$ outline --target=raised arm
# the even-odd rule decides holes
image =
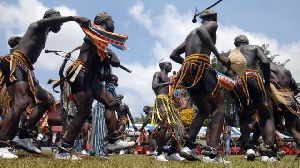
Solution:
[[[66,22],[71,21],[76,21],[79,25],[84,27],[88,26],[88,25],[90,21],[88,18],[76,16],[55,16],[57,17],[53,17],[42,19],[36,22],[38,27],[42,27],[46,28],[55,26],[60,25]]]

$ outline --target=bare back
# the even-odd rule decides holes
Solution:
[[[277,83],[278,83],[281,88],[290,88],[291,81],[292,79],[290,71],[285,68],[286,67],[276,65],[275,63],[271,63],[270,65],[271,73],[271,78]]]
[[[47,28],[43,27],[38,27],[38,24],[35,22],[31,24],[30,25],[20,42],[19,45],[17,45],[15,49],[17,50],[21,50],[30,60],[33,65],[37,60],[41,52],[45,47],[45,45],[47,38],[48,33]]]
[[[185,42],[186,46],[185,47],[185,55],[188,56],[194,54],[203,54],[210,55],[212,51],[209,45],[210,45],[209,42],[203,40],[206,40],[203,38],[202,31],[207,31],[211,39],[213,44],[217,43],[216,42],[216,31],[210,31],[210,28],[207,28],[205,23],[200,27],[195,29],[186,37]]]
[[[240,47],[239,46],[240,50],[245,57],[247,61],[247,69],[257,69],[257,67],[256,66],[258,61],[262,63],[267,63],[269,62],[266,56],[263,52],[263,51],[259,46],[255,45],[245,45]]]

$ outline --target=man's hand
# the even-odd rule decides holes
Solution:
[[[84,17],[74,16],[74,21],[75,21],[82,27],[88,27],[90,22],[91,22],[88,18]]]
[[[116,62],[112,61],[109,63],[114,67],[119,67],[120,66],[120,62]]]
[[[222,55],[220,55],[218,60],[222,63],[222,65],[229,67],[230,67],[231,63],[229,58],[221,54]]]
[[[120,61],[116,54],[111,50],[112,49],[107,48],[107,52],[110,57],[109,56],[110,60],[110,64],[114,67],[119,67],[120,63]]]

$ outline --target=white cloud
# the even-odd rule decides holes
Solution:
[[[1,13],[0,18],[0,29],[3,29],[6,35],[7,39],[12,35],[23,35],[26,31],[30,23],[40,20],[45,12],[49,8],[45,6],[36,0],[32,0],[22,1],[20,0],[17,6],[4,3],[0,4],[0,9]],[[63,25],[61,31],[56,34],[51,32],[48,37],[46,44],[46,49],[62,50],[67,52],[71,50],[82,43],[84,34],[77,23],[73,22],[68,22]],[[60,65],[63,59],[53,54],[48,54],[42,53],[37,62],[34,66],[37,69],[56,70]],[[69,8],[65,6],[53,7],[56,9],[64,16],[77,15],[75,10]],[[34,10],[32,9],[34,6]],[[26,15],[26,17],[23,16]]]
[[[186,13],[179,13],[174,5],[165,5],[164,11],[161,14],[153,13],[151,9],[145,8],[142,2],[138,2],[129,8],[128,12],[134,19],[138,23],[144,26],[145,30],[149,32],[151,36],[155,39],[151,51],[144,52],[152,52],[154,60],[149,64],[146,65],[140,62],[136,62],[124,65],[133,71],[130,74],[118,68],[113,70],[115,74],[119,76],[120,85],[117,91],[125,96],[124,102],[128,104],[132,112],[137,117],[142,110],[144,105],[153,105],[155,96],[151,87],[153,74],[159,70],[158,61],[163,57],[168,57],[176,46],[177,47],[194,28],[200,25],[200,23],[193,24],[191,21],[193,15],[193,11]],[[297,64],[297,59],[300,48],[300,41],[288,44],[280,45],[277,40],[266,36],[262,33],[256,32],[251,32],[242,29],[235,25],[224,25],[220,24],[218,31],[217,47],[219,51],[227,51],[233,47],[233,40],[237,35],[244,34],[248,36],[251,44],[270,44],[270,50],[272,54],[281,54],[279,62],[290,58],[292,60],[286,66],[292,73],[297,81],[300,81],[299,68]],[[12,5],[0,2],[0,30],[5,33],[7,38],[11,35],[20,35],[24,34],[29,24],[42,18],[43,14],[49,8],[36,0],[19,0],[18,5]],[[77,23],[69,22],[63,25],[61,30],[58,34],[50,33],[46,44],[46,49],[61,50],[68,52],[82,43],[83,33]],[[58,70],[62,62],[62,58],[55,55],[42,53],[39,59],[35,65],[36,71],[38,74],[40,69],[53,70]],[[64,16],[71,15],[77,15],[76,11],[65,6],[54,7]],[[180,65],[173,62],[173,70],[178,70]],[[73,58],[77,58],[78,52],[73,54]],[[34,11],[32,8],[34,5]]]
[[[172,50],[176,48],[180,44],[181,44],[190,31],[191,31],[201,23],[193,24],[191,20],[192,13],[179,14],[175,6],[169,5],[165,5],[165,11],[160,15],[156,15],[145,10],[143,3],[140,2],[129,8],[129,12],[136,21],[140,23],[156,38],[154,48],[152,49],[153,55],[157,61],[163,57],[167,57],[171,54]],[[300,42],[296,42],[291,44],[287,44],[280,46],[276,39],[268,37],[262,33],[258,32],[249,32],[246,30],[244,30],[235,25],[225,26],[219,23],[219,27],[217,33],[217,43],[216,45],[219,51],[227,51],[234,47],[233,42],[235,37],[241,34],[248,36],[250,43],[258,45],[266,44],[270,45],[269,49],[272,54],[280,54],[280,60],[276,60],[283,62],[288,59],[295,60],[300,52]],[[297,66],[297,61],[290,61],[286,66],[286,68],[290,69],[296,80],[300,81],[299,66]],[[152,77],[154,71],[142,71],[144,76],[148,76],[144,80],[151,83]],[[149,95],[144,88],[136,88],[135,91],[139,93],[144,97]],[[175,63],[173,65],[173,70],[178,70],[181,66]],[[146,70],[151,69],[156,66],[153,64],[143,68]],[[144,105],[154,102],[149,100],[142,103]],[[133,79],[134,76],[128,76],[128,80]],[[155,70],[159,70],[158,66]],[[135,73],[134,77],[136,77]]]

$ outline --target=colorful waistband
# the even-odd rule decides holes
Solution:
[[[210,63],[210,57],[208,55],[204,54],[194,54],[189,56],[188,56],[184,59],[184,63],[190,61],[202,61],[208,63]]]

